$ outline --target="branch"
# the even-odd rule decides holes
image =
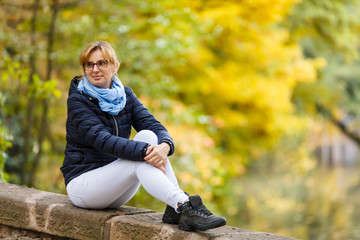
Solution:
[[[337,119],[329,110],[322,106],[318,104],[316,104],[317,112],[328,118],[341,132],[352,140],[359,146],[360,146],[360,136],[349,129],[346,124],[345,125],[343,121]]]
[[[333,117],[330,120],[348,137],[353,140],[356,144],[360,146],[360,137],[356,134],[349,130],[344,123],[338,120]]]

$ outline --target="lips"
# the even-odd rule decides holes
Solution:
[[[100,76],[92,76],[93,79],[98,80],[102,78],[104,76],[98,75]]]

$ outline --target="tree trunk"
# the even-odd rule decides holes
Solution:
[[[40,130],[38,140],[39,150],[36,155],[32,164],[28,186],[31,187],[34,185],[35,177],[43,151],[42,144],[45,138],[46,133],[48,129],[48,124],[47,117],[49,105],[49,100],[45,98],[43,101],[43,108],[41,120]],[[53,51],[54,39],[55,25],[58,12],[58,4],[57,0],[53,0],[52,9],[52,14],[50,26],[47,38],[48,42],[47,55],[47,68],[46,79],[47,81],[51,79],[53,65],[52,64],[52,55]]]
[[[26,181],[26,166],[29,159],[29,154],[31,150],[30,146],[31,136],[31,131],[33,127],[33,121],[34,117],[33,115],[34,101],[34,97],[31,97],[28,102],[26,113],[26,119],[25,123],[23,127],[24,137],[23,135],[24,140],[23,151],[21,162],[20,173],[20,184],[24,184]],[[33,82],[33,77],[36,72],[36,41],[35,37],[36,31],[36,24],[37,14],[39,6],[39,0],[34,0],[32,16],[31,20],[30,41],[30,71],[28,83],[29,87]]]

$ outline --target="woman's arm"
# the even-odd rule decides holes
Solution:
[[[173,154],[175,149],[174,142],[166,128],[157,120],[141,102],[130,88],[126,88],[131,99],[133,107],[132,108],[132,124],[136,131],[138,132],[142,130],[147,129],[153,131],[157,135],[159,144],[166,143],[170,148],[168,155],[169,156]]]
[[[68,115],[76,131],[83,137],[84,141],[95,149],[102,152],[117,156],[117,157],[130,160],[143,161],[143,152],[147,145],[146,143],[131,140],[113,135],[108,130],[97,115],[96,112],[91,109],[90,105],[93,104],[85,96],[78,93],[71,94],[68,99]]]
[[[130,95],[132,99],[133,109],[132,120],[132,124],[137,131],[142,131],[140,130],[147,129],[153,131],[157,135],[158,139],[158,144],[150,146],[147,149],[146,155],[144,158],[144,160],[158,168],[166,174],[165,170],[167,161],[167,156],[173,155],[174,149],[174,145],[173,140],[170,135],[166,129],[148,110],[140,101],[132,91],[130,91]]]

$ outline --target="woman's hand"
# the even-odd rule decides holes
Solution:
[[[170,150],[170,146],[166,143],[162,143],[159,145],[153,145],[149,146],[147,150],[146,155],[144,158],[145,161],[154,166],[158,168],[165,174],[166,174],[166,170],[167,157]]]

